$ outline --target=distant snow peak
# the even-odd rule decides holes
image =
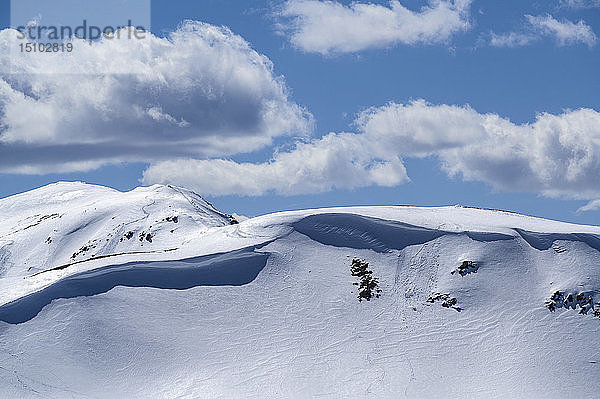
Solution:
[[[155,185],[147,187],[139,187],[127,192],[122,192],[106,187],[78,182],[57,182],[28,192],[0,200],[0,214],[7,215],[0,229],[0,239],[10,240],[2,248],[0,257],[4,263],[15,264],[9,269],[0,267],[0,272],[7,276],[26,276],[57,268],[61,270],[66,265],[128,254],[159,253],[179,248],[188,237],[204,233],[212,228],[227,226],[237,222],[232,216],[220,212],[196,193],[173,186]]]

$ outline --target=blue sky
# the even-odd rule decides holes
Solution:
[[[500,2],[472,1],[463,13],[469,27],[457,29],[441,41],[435,35],[413,40],[401,34],[394,40],[374,39],[358,49],[346,51],[337,47],[312,47],[293,40],[294,34],[306,33],[293,23],[293,17],[280,15],[284,2],[215,0],[191,1],[154,1],[152,5],[152,31],[156,36],[167,37],[186,19],[227,27],[246,41],[256,53],[264,55],[273,63],[273,77],[282,76],[289,95],[286,100],[310,113],[315,125],[306,133],[274,134],[270,144],[253,144],[250,151],[238,150],[229,154],[185,154],[186,158],[232,160],[238,164],[267,162],[276,151],[293,153],[295,142],[314,143],[328,133],[362,133],[355,121],[361,112],[372,107],[371,118],[392,110],[380,108],[387,104],[406,105],[419,98],[426,101],[427,118],[438,115],[437,106],[447,105],[460,114],[468,106],[472,113],[464,119],[493,113],[517,126],[535,123],[538,115],[544,113],[556,116],[582,108],[600,112],[600,43],[589,38],[600,33],[600,4],[594,1],[566,2],[555,0],[533,2],[511,1]],[[272,192],[275,186],[266,186],[266,193],[249,195],[242,189],[238,195],[231,186],[220,189],[225,195],[208,195],[197,187],[210,191],[213,183],[206,176],[196,188],[189,175],[178,177],[159,169],[151,179],[191,186],[209,199],[217,208],[250,216],[281,210],[326,206],[407,204],[422,205],[463,205],[505,209],[533,215],[586,224],[600,224],[600,210],[577,212],[579,208],[600,197],[600,174],[594,173],[598,160],[598,127],[578,133],[590,138],[591,165],[584,167],[567,189],[561,180],[550,177],[523,179],[523,184],[510,185],[501,175],[510,163],[504,163],[494,172],[475,170],[467,182],[461,173],[451,177],[440,166],[442,162],[453,164],[459,169],[485,167],[464,160],[460,147],[454,155],[440,153],[439,146],[427,153],[398,153],[410,181],[399,176],[397,182],[386,180],[383,185],[367,178],[354,189],[345,177],[341,185],[334,173],[332,187],[312,189],[298,184],[297,196],[294,186],[283,195]],[[138,186],[149,164],[142,155],[137,159],[122,158],[93,170],[60,173],[60,169],[36,170],[34,174],[0,173],[0,198],[59,180],[80,180],[126,190]],[[554,151],[548,150],[545,161],[535,165],[568,168],[567,162],[560,153],[556,159],[546,159]],[[520,44],[492,45],[492,36],[508,37],[511,33],[523,40]],[[571,36],[549,28],[555,21],[571,28],[585,27]],[[429,2],[405,0],[401,5],[417,14]],[[1,25],[6,28],[9,23],[8,1],[3,0]],[[383,156],[380,149],[368,160],[378,163]],[[343,1],[338,4],[348,14],[350,2]],[[389,7],[388,1],[372,1],[374,5]],[[239,148],[243,148],[246,139],[239,134]],[[297,163],[282,163],[282,168],[296,167]],[[286,180],[286,172],[272,184]],[[444,136],[444,129],[437,129],[436,136]],[[381,137],[378,130],[371,137]],[[175,150],[172,157],[182,157]],[[518,130],[515,135],[530,133]],[[418,128],[408,126],[409,133]]]

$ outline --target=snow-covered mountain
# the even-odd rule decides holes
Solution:
[[[600,227],[575,225],[504,212],[460,207],[426,208],[392,206],[319,209],[271,214],[238,222],[188,190],[167,186],[144,187],[126,193],[81,183],[58,183],[0,201],[0,397],[101,398],[243,398],[482,397],[532,398],[600,397],[600,304]]]
[[[0,277],[26,276],[59,265],[84,261],[92,258],[124,253],[156,252],[167,251],[179,247],[187,236],[204,232],[211,228],[230,224],[232,218],[217,211],[197,194],[177,187],[164,186],[141,187],[125,194],[109,188],[76,182],[71,183],[61,182],[22,194],[0,200],[0,214],[3,222],[0,226]]]

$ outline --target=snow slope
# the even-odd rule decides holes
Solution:
[[[600,300],[600,228],[556,222],[505,212],[467,208],[365,207],[323,209],[278,213],[249,219],[237,224],[191,192],[173,187],[155,186],[126,193],[79,183],[60,183],[0,201],[0,237],[0,397],[116,397],[215,398],[410,397],[513,398],[600,397],[600,319],[594,315]],[[379,282],[381,297],[361,302],[350,268],[353,258],[364,259]],[[81,247],[94,247],[72,257]],[[134,232],[132,239],[122,239],[130,230]]]
[[[62,264],[110,254],[132,252],[163,251],[179,245],[179,239],[187,234],[205,231],[210,228],[230,224],[230,217],[217,211],[199,196],[190,191],[170,186],[141,187],[125,194],[109,188],[76,182],[61,182],[0,200],[0,213],[2,220],[0,227],[0,257],[3,261],[0,270],[0,277],[22,276],[45,270],[50,265]]]

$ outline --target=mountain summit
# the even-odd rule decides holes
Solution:
[[[246,220],[238,223],[190,191],[170,186],[141,187],[126,193],[81,183],[59,183],[0,200],[0,258],[0,397],[136,397],[392,397],[596,397],[600,357],[600,228],[557,222],[507,212],[460,207],[423,208],[400,206],[319,209],[276,213]]]
[[[189,235],[202,233],[212,228],[231,224],[235,219],[220,212],[198,195],[188,190],[172,186],[157,185],[137,188],[129,192],[121,192],[105,187],[77,182],[59,182],[28,192],[0,200],[0,214],[4,218],[0,230],[0,277],[28,276],[61,265],[114,255],[133,253],[154,253],[177,249]]]

